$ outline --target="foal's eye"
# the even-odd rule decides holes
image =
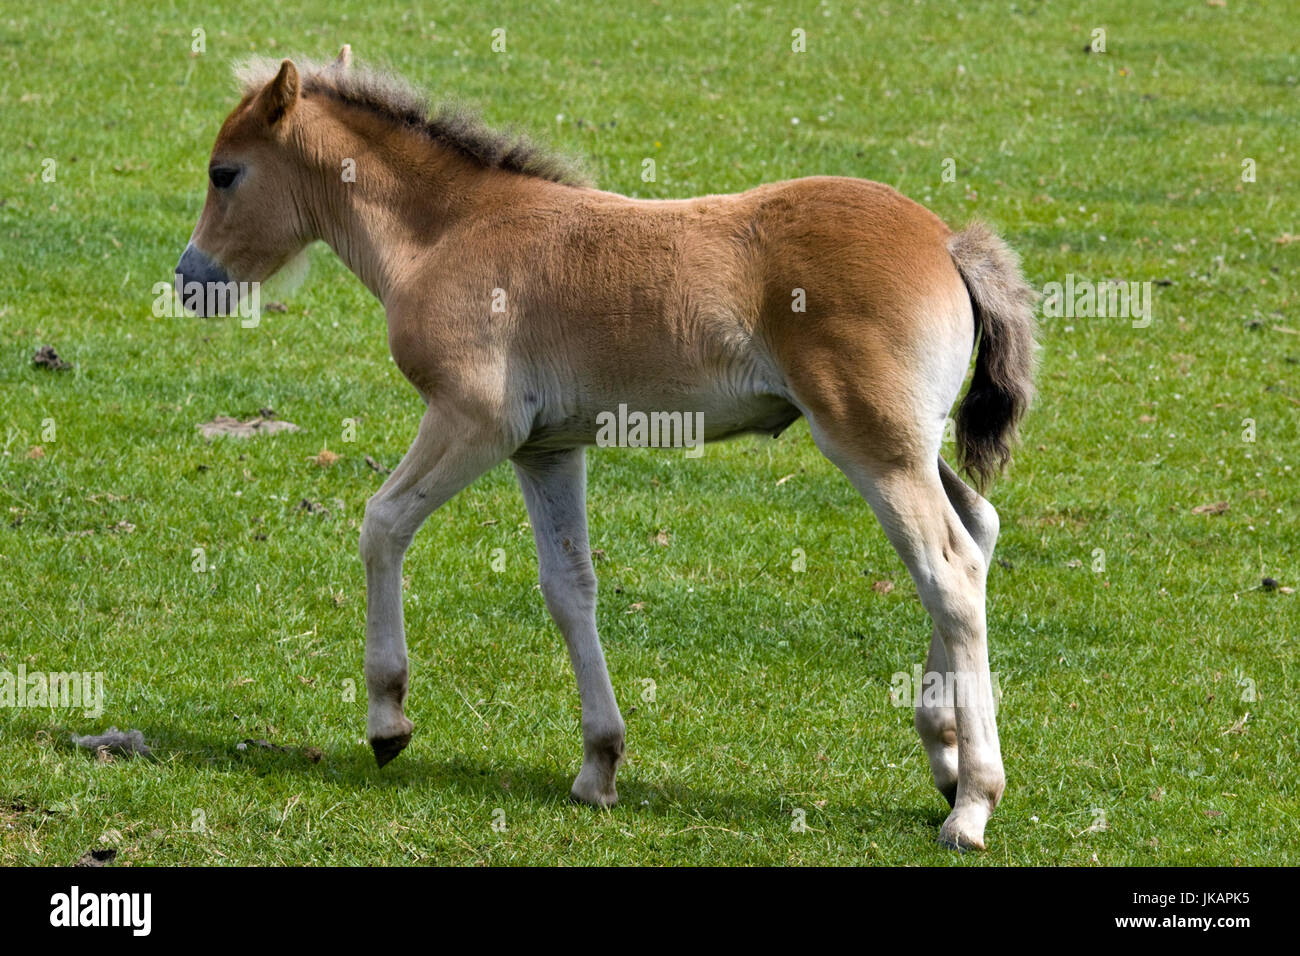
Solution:
[[[210,178],[214,187],[218,189],[224,189],[229,187],[234,181],[238,174],[239,168],[232,166],[215,166],[210,168]]]

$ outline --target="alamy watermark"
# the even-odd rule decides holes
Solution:
[[[49,673],[38,671],[28,672],[25,664],[19,664],[16,673],[0,669],[0,707],[83,708],[86,718],[96,718],[102,715],[104,698],[104,674],[100,672],[67,672]]]
[[[687,448],[686,457],[697,458],[702,455],[704,443],[704,412],[629,411],[626,404],[620,403],[616,412],[602,410],[596,417],[597,427],[596,444],[600,447],[630,447]]]
[[[1043,289],[1042,315],[1046,318],[1131,318],[1133,328],[1147,328],[1152,322],[1152,281],[1128,282],[1113,280],[1103,280],[1099,282],[1077,277],[1072,273],[1066,275],[1064,283],[1054,281],[1046,283]]]
[[[1002,697],[999,675],[995,672],[983,673],[925,671],[920,663],[913,665],[911,672],[896,672],[891,675],[890,702],[895,707],[933,707],[966,708],[973,704],[973,695],[981,694],[986,687],[991,690],[995,711]]]
[[[50,899],[51,912],[49,918],[50,926],[58,928],[99,927],[114,927],[129,928],[135,937],[148,936],[151,931],[152,895],[148,892],[81,892],[79,885],[72,885],[68,892],[53,894]]]
[[[151,287],[154,298],[152,307],[153,315],[158,318],[185,318],[191,313],[202,316],[239,316],[243,328],[256,328],[261,318],[261,282],[212,281],[208,282],[184,281],[178,274],[174,283],[159,281]]]

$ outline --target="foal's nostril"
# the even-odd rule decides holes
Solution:
[[[233,314],[238,303],[239,295],[238,284],[232,281],[223,268],[191,243],[185,249],[177,265],[174,278],[176,292],[185,308],[201,317]]]

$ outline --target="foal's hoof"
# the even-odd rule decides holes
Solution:
[[[616,805],[618,798],[617,791],[612,789],[608,791],[587,793],[581,793],[576,785],[570,790],[570,799],[574,802],[605,809],[609,809]]]
[[[370,743],[378,766],[382,768],[399,754],[409,744],[412,734],[409,732],[392,737],[371,739]]]
[[[970,850],[985,851],[983,824],[976,826],[974,821],[964,821],[958,812],[954,810],[945,821],[941,828],[938,839],[939,843],[948,849],[963,853]]]
[[[613,807],[618,802],[618,794],[611,774],[588,771],[585,767],[573,784],[570,794],[571,800],[605,809]]]
[[[945,837],[942,831],[937,839],[937,841],[942,848],[960,854],[964,854],[972,850],[985,850],[984,846],[975,847],[964,845],[959,839],[955,840],[950,837]]]

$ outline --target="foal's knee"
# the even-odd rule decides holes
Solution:
[[[368,564],[390,560],[404,554],[413,537],[413,533],[405,531],[402,527],[398,516],[388,502],[376,495],[367,502],[359,540],[359,551],[364,562]]]

